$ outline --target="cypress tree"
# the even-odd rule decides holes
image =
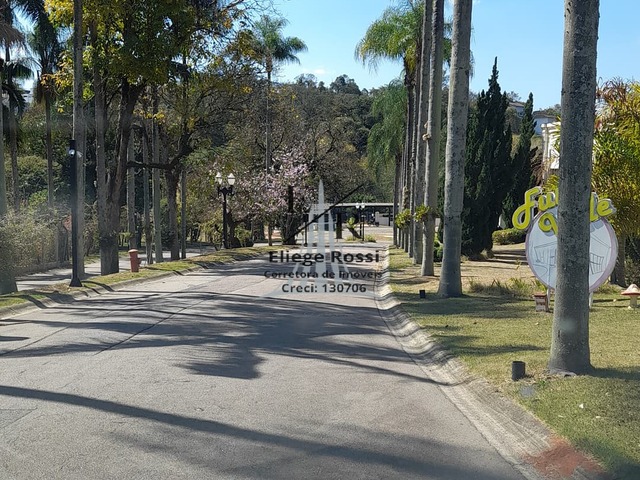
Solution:
[[[506,111],[509,103],[506,93],[502,93],[498,80],[497,57],[494,64],[487,91],[482,91],[478,98],[476,109],[470,114],[465,164],[465,191],[462,218],[463,229],[462,234],[462,253],[469,256],[476,256],[484,250],[492,250],[492,233],[496,229],[504,198],[513,185],[513,161],[511,157],[512,139],[511,129],[506,119]]]
[[[524,109],[521,131],[513,161],[513,166],[515,170],[513,182],[513,186],[505,198],[503,205],[503,217],[508,226],[512,226],[511,218],[517,207],[523,203],[524,192],[536,184],[531,162],[536,153],[536,149],[531,150],[531,140],[535,132],[535,123],[533,119],[533,95],[530,93]]]

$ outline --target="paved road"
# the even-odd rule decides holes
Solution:
[[[0,479],[155,479],[440,479],[509,480],[523,478],[496,452],[442,392],[444,387],[426,377],[389,333],[370,294],[373,284],[367,280],[365,293],[323,293],[336,283],[315,280],[319,293],[282,293],[291,289],[288,280],[265,278],[265,272],[292,272],[289,265],[268,262],[264,258],[137,285],[124,290],[0,321]],[[374,253],[374,247],[348,246],[343,253]],[[373,263],[350,269],[351,274],[373,272]]]

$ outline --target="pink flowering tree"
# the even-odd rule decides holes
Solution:
[[[233,168],[223,167],[222,162],[216,161],[211,170],[213,175],[219,170],[225,178],[231,171],[235,176],[234,195],[228,198],[228,222],[231,242],[233,245],[237,225],[260,222],[281,227],[283,240],[289,238],[295,231],[296,226],[315,198],[315,191],[311,174],[306,160],[298,148],[286,153],[282,153],[274,157],[275,168],[269,174],[263,170],[256,171],[248,166],[242,166],[237,162]],[[293,212],[289,213],[289,202],[288,193],[291,186],[293,190]]]

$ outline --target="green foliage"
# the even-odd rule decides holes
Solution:
[[[529,93],[529,97],[525,105],[524,115],[522,119],[521,131],[513,160],[514,175],[512,187],[506,195],[502,205],[502,215],[508,226],[512,225],[511,219],[514,212],[521,205],[525,191],[534,186],[535,182],[532,165],[532,160],[535,155],[536,151],[531,149],[531,140],[535,132],[535,123],[533,119],[533,95]]]
[[[507,281],[502,281],[495,279],[488,283],[484,283],[479,281],[471,280],[469,284],[469,292],[474,293],[479,293],[494,296],[521,298],[530,298],[537,290],[537,286],[535,282],[521,279],[522,278],[512,278]]]
[[[502,93],[498,81],[497,58],[490,78],[488,91],[482,91],[478,99],[476,109],[470,113],[466,148],[464,202],[462,217],[462,254],[471,256],[492,248],[492,233],[497,227],[504,197],[511,188],[514,169],[511,157],[512,135],[505,116],[508,103],[507,95]]]
[[[54,247],[55,226],[48,221],[23,211],[20,215],[8,214],[0,223],[0,253],[0,259],[3,268],[11,269],[17,272],[26,270],[52,262],[56,261],[56,253]]]
[[[508,229],[496,230],[492,235],[492,239],[494,244],[501,245],[516,244],[523,243],[526,237],[526,232],[513,228]]]
[[[410,227],[412,217],[410,209],[406,209],[396,215],[395,222],[396,227],[402,229],[406,229]]]
[[[430,217],[437,217],[437,211],[431,207],[423,205],[418,205],[415,209],[414,216],[415,220],[421,222],[427,222]]]
[[[252,238],[252,232],[249,230],[241,226],[237,226],[234,231],[235,237],[241,247],[248,247],[253,245]]]
[[[434,242],[434,247],[433,256],[434,262],[441,262],[443,257],[443,244],[436,238]]]

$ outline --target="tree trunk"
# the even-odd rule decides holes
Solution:
[[[443,37],[444,25],[444,0],[433,0],[432,47],[429,82],[429,100],[427,128],[425,179],[426,187],[424,199],[424,203],[434,214],[429,216],[423,227],[423,249],[424,253],[421,268],[421,275],[426,276],[434,275],[434,263],[433,256],[436,219],[435,212],[438,206],[438,187],[441,122],[442,90]]]
[[[126,179],[129,140],[131,135],[131,127],[133,111],[143,87],[142,85],[131,86],[126,78],[121,78],[120,87],[121,95],[119,109],[116,146],[116,162],[115,169],[107,173],[106,190],[105,227],[104,233],[101,232],[101,268],[107,268],[106,273],[117,273],[119,269],[118,250],[118,236],[120,221],[120,211],[122,190]]]
[[[415,136],[414,136],[416,125],[416,93],[415,84],[411,78],[407,86],[408,92],[407,129],[406,135],[407,147],[407,159],[405,175],[405,208],[409,209],[412,214],[414,213],[414,207],[413,196],[415,173]],[[406,230],[406,245],[405,249],[412,259],[414,252],[413,235],[414,231],[413,229],[414,221],[412,217],[409,227]]]
[[[53,212],[55,206],[54,187],[53,182],[54,176],[53,171],[54,169],[52,133],[51,108],[51,101],[50,94],[48,91],[48,87],[45,87],[44,97],[45,119],[45,142],[47,162],[47,181],[48,203],[49,209]]]
[[[99,243],[101,267],[101,275],[119,272],[117,233],[112,228],[113,221],[110,217],[108,201],[108,188],[109,176],[106,163],[105,139],[107,122],[106,97],[104,79],[96,61],[93,70],[96,140],[96,189]],[[97,26],[93,24],[91,30],[91,41],[97,54],[98,43],[97,38]]]
[[[150,181],[149,168],[146,166],[149,164],[148,143],[148,138],[146,133],[141,136],[142,143],[143,161],[144,166],[143,173],[143,181],[144,225],[145,246],[146,252],[147,264],[149,265],[153,264],[153,251],[152,247],[153,241],[151,228],[150,199]],[[145,125],[145,131],[147,131]]]
[[[265,165],[267,174],[271,169],[271,158],[272,154],[271,139],[272,134],[271,127],[271,107],[270,103],[271,87],[271,68],[270,64],[271,60],[267,58],[267,83],[266,104],[265,121],[266,125],[265,152]]]
[[[186,219],[187,211],[186,207],[187,203],[187,169],[183,168],[181,176],[181,186],[180,190],[181,194],[181,258],[186,260],[187,224]]]
[[[136,223],[135,194],[135,167],[130,166],[127,171],[127,220],[129,232],[129,249],[137,249]],[[134,139],[132,134],[129,139],[128,158],[129,163],[135,162]]]
[[[84,243],[85,172],[84,167],[86,151],[86,147],[83,93],[83,37],[82,14],[82,0],[73,0],[73,17],[74,21],[73,32],[73,137],[76,142],[76,149],[78,153],[76,165],[76,173],[77,187],[76,191],[77,211],[77,231],[73,232],[77,248],[76,257],[71,260],[76,266],[76,271],[80,279],[84,278],[85,274],[84,256],[85,252]]]
[[[590,258],[589,254],[590,234],[589,202],[591,191],[592,156],[595,112],[596,66],[599,13],[599,0],[565,0],[565,29],[563,55],[563,74],[561,104],[562,129],[560,135],[560,161],[559,172],[557,277],[549,370],[553,372],[586,373],[591,369],[589,343],[589,274]]]
[[[4,217],[8,212],[8,208],[6,184],[6,177],[4,153],[4,105],[2,99],[2,95],[0,95],[0,219]],[[0,58],[0,86],[4,82],[2,73],[4,66],[4,61]]]
[[[165,177],[167,192],[167,199],[168,221],[170,243],[169,246],[171,261],[180,260],[180,251],[179,234],[177,216],[177,202],[178,186],[180,178],[180,168],[165,170]],[[163,144],[163,164],[168,165],[168,145]],[[166,139],[168,143],[168,138],[164,138]]]
[[[402,160],[400,155],[397,154],[395,164],[394,192],[393,205],[393,209],[392,213],[393,217],[393,221],[392,225],[393,229],[393,243],[395,247],[400,247],[399,229],[397,227],[395,222],[398,214],[400,210],[399,206],[400,202],[401,176],[402,174]]]
[[[20,209],[20,202],[21,198],[19,186],[18,158],[17,137],[17,119],[16,114],[17,106],[13,97],[9,97],[9,113],[8,117],[9,125],[9,137],[10,153],[12,173],[13,200],[15,213],[19,213]]]
[[[425,152],[424,127],[428,117],[429,95],[430,60],[432,37],[432,4],[427,0],[424,4],[422,31],[419,62],[420,68],[416,70],[416,81],[418,96],[417,118],[415,132],[415,141],[416,159],[414,195],[414,209],[423,204],[425,192]],[[423,264],[423,223],[419,221],[414,221],[414,263]]]
[[[626,278],[625,264],[626,256],[626,243],[627,235],[620,233],[617,238],[618,244],[618,253],[615,267],[610,279],[610,283],[624,287],[627,287]]]
[[[470,62],[470,43],[472,8],[472,0],[457,0],[454,5],[451,74],[448,109],[444,218],[444,234],[442,270],[439,285],[439,294],[444,297],[457,297],[462,295],[462,288],[460,262],[461,250],[461,215],[463,204],[464,178],[464,165],[466,145],[466,134],[468,114]]]
[[[163,263],[162,229],[161,216],[161,204],[160,206],[161,194],[160,173],[158,168],[152,168],[152,175],[153,218],[154,228],[154,237],[156,260],[157,263]],[[160,157],[160,146],[159,129],[157,120],[158,108],[158,100],[157,87],[154,86],[153,97],[153,112],[154,114],[152,124],[152,163],[158,166]]]

